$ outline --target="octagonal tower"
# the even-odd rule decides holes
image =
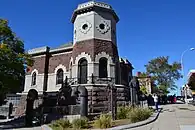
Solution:
[[[99,62],[101,58],[105,58],[107,61],[107,67],[104,69],[107,69],[107,76],[105,77],[110,77],[115,79],[116,83],[119,83],[119,60],[116,39],[116,25],[119,20],[119,19],[115,12],[110,5],[103,3],[92,1],[89,2],[81,4],[79,4],[77,8],[74,12],[71,20],[74,25],[73,37],[74,45],[72,58],[73,56],[73,64],[76,64],[72,67],[74,71],[72,76],[81,78],[85,77],[89,77],[93,74],[96,77],[101,77],[100,71],[100,62]],[[79,62],[81,58],[85,58],[88,66],[87,67],[87,71],[84,75],[83,71],[79,69]],[[84,82],[82,83],[86,83],[88,82]]]

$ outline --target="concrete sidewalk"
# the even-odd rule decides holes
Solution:
[[[40,127],[27,128],[13,129],[9,129],[12,130],[52,130],[52,129],[45,125],[44,125]]]
[[[159,106],[163,108],[163,109],[158,118],[155,122],[140,127],[128,129],[131,130],[195,130],[195,106],[183,104],[171,104],[169,105]],[[44,127],[25,128],[20,128],[20,130],[51,130],[46,126],[42,126]],[[14,130],[13,128],[12,130]]]
[[[162,106],[163,108],[162,112],[160,114],[158,119],[154,122],[150,124],[141,127],[130,129],[133,130],[195,130],[195,107],[191,105],[181,104],[172,104],[168,105]]]

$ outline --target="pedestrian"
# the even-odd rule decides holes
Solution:
[[[158,110],[158,98],[157,94],[154,94],[153,97],[156,109],[157,112]]]

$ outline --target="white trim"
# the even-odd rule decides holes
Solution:
[[[69,64],[69,68],[71,64],[71,62],[73,66],[73,58],[71,57]]]
[[[66,72],[66,67],[64,65],[60,64],[55,68],[55,69],[54,73],[57,74],[57,72],[60,68],[61,69],[65,72]]]
[[[83,52],[77,56],[75,60],[75,64],[78,65],[79,60],[83,58],[86,58],[87,62],[90,63],[92,62],[91,57],[90,55],[85,52]]]
[[[34,58],[46,57],[46,55],[44,53],[43,55],[33,56],[31,57]]]
[[[83,52],[77,56],[75,60],[75,63],[73,69],[74,67],[74,75],[72,74],[73,77],[78,77],[78,67],[79,61],[83,58],[85,58],[87,61],[87,76],[88,78],[91,74],[92,72],[93,74],[93,67],[94,66],[88,65],[92,63],[91,56],[85,52]]]
[[[188,74],[188,77],[191,77],[192,74],[195,73],[195,72],[194,68],[193,70],[190,70]]]
[[[62,84],[56,84],[55,87],[57,88],[61,88]]]
[[[51,54],[53,52],[65,50],[72,49],[73,47],[73,45],[69,47],[65,47],[53,49],[50,50]]]
[[[56,73],[49,73],[48,76],[52,76],[56,75]],[[68,75],[70,73],[68,72],[64,72],[65,75]]]
[[[64,52],[60,53],[52,54],[52,56],[56,56],[66,54],[72,53],[72,51],[67,51],[69,52]]]
[[[56,83],[57,75],[57,71],[60,69],[64,70],[63,71],[63,79],[64,81],[66,77],[65,73],[66,75],[66,67],[64,65],[60,64],[55,68],[55,73],[54,71],[55,76],[54,74],[55,85],[59,85],[57,84]]]
[[[109,64],[114,64],[111,57],[110,58],[109,54],[104,53],[106,52],[100,52],[102,53],[98,53],[95,58],[95,62],[99,63],[99,59],[103,57],[107,58],[109,62]]]
[[[101,52],[97,54],[95,58],[95,62],[98,63],[100,62],[98,61],[102,58],[106,58],[107,60],[107,76],[110,77],[111,77],[111,66],[115,65],[114,64],[111,57],[109,56],[110,55],[105,53],[107,52]],[[98,73],[97,75],[99,76],[99,64],[97,68],[98,68],[97,74]]]
[[[21,92],[23,93],[17,93],[17,95],[27,95],[29,93],[25,91]],[[35,89],[38,93],[38,95],[42,95],[43,93],[43,91],[38,91]],[[31,90],[30,88],[29,91]],[[33,89],[34,89],[34,88],[33,87]]]
[[[38,70],[36,69],[34,69],[31,73],[31,77],[34,72],[35,72],[37,77],[38,73]]]
[[[31,72],[31,76],[29,77],[31,77],[30,86],[32,88],[36,88],[37,86],[37,81],[38,77],[37,79],[38,75],[38,71],[39,70],[35,69]],[[32,80],[34,72],[36,74],[35,81],[36,79],[35,84],[36,85],[32,85],[33,78]]]

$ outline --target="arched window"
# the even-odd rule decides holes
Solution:
[[[79,84],[83,84],[87,83],[87,72],[88,74],[87,68],[88,70],[87,64],[88,64],[86,59],[82,58],[81,60],[80,58],[78,69],[78,82]]]
[[[32,85],[36,85],[36,73],[35,71],[32,75],[32,81],[31,85],[34,86]]]
[[[70,78],[72,78],[72,62],[71,62],[69,70],[70,74]]]
[[[62,84],[63,82],[63,73],[64,73],[62,69],[58,69],[56,77],[56,84]]]
[[[107,59],[103,57],[101,59],[100,57],[99,64],[99,78],[107,78],[108,74],[107,73]]]

